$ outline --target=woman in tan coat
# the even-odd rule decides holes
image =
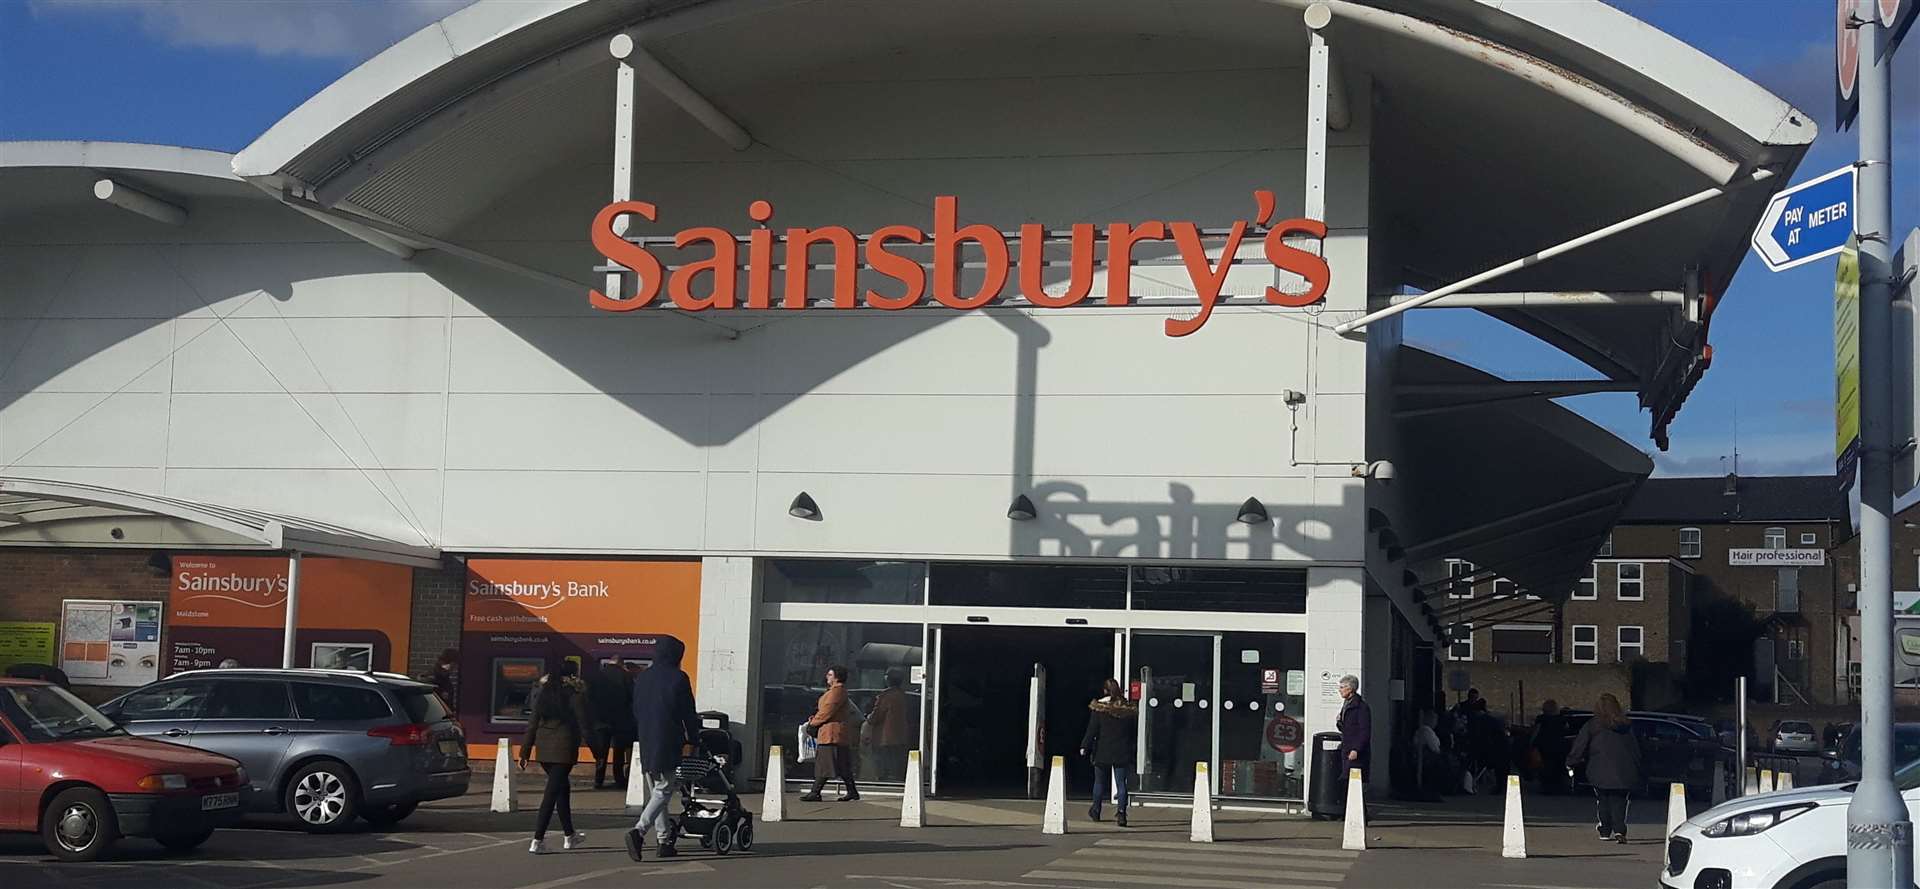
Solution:
[[[837,799],[842,802],[860,800],[852,768],[851,743],[854,739],[853,708],[847,696],[845,683],[848,672],[846,667],[837,665],[829,668],[826,674],[827,689],[819,700],[816,713],[807,722],[808,729],[817,739],[818,749],[815,759],[815,777],[811,790],[799,799],[803,801],[820,801],[822,788],[830,777],[840,777],[845,789]]]

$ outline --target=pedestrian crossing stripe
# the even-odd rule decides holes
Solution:
[[[1207,854],[1230,854],[1280,856],[1297,856],[1342,859],[1353,859],[1358,857],[1358,851],[1301,847],[1256,847],[1238,848],[1231,844],[1216,844]],[[1196,851],[1195,845],[1189,842],[1154,841],[1117,839],[1100,839],[1095,845],[1103,847]]]
[[[1317,885],[1280,883],[1267,881],[1257,882],[1188,878],[1173,878],[1163,875],[1108,874],[1083,872],[1060,871],[1045,869],[1030,872],[1024,876],[1028,878],[1062,880],[1078,882],[1177,887],[1181,889],[1325,889]]]
[[[1101,839],[1093,846],[1082,848],[1024,874],[1024,878],[1090,884],[1160,886],[1184,889],[1325,889],[1342,882],[1359,855],[1355,852],[1313,848],[1234,847],[1228,846],[1199,847],[1189,843],[1123,839]]]
[[[1351,867],[1353,861],[1321,858],[1280,859],[1275,856],[1237,857],[1230,852],[1219,854],[1212,852],[1170,852],[1144,849],[1136,850],[1123,848],[1090,848],[1078,850],[1070,857],[1079,858],[1125,860],[1138,858],[1170,862],[1191,862],[1197,864],[1217,864],[1226,863],[1261,867],[1261,873],[1270,873],[1275,866],[1283,864],[1287,867],[1314,870],[1334,870],[1343,871]]]

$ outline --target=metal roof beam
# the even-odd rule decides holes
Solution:
[[[1445,556],[1444,550],[1463,540],[1518,522],[1530,521],[1559,509],[1610,495],[1633,487],[1639,482],[1635,480],[1616,483],[1537,507],[1529,509],[1411,545],[1407,547],[1409,561],[1421,561]],[[1600,507],[1581,514],[1596,512],[1609,507]]]
[[[633,66],[634,72],[663,96],[681,108],[735,151],[744,151],[753,144],[753,138],[747,130],[635,41],[631,35],[621,33],[612,39],[610,48],[613,56]]]
[[[1686,295],[1679,291],[1523,291],[1513,292],[1458,293],[1424,308],[1515,308],[1538,309],[1578,308],[1667,308],[1680,306],[1686,303]],[[1414,301],[1418,295],[1401,294],[1370,300],[1370,308],[1379,309]]]
[[[184,208],[110,178],[101,178],[94,183],[93,192],[97,199],[145,217],[171,225],[182,225],[188,220],[188,211]]]
[[[1559,349],[1611,379],[1639,382],[1642,374],[1635,363],[1603,344],[1576,329],[1555,324],[1520,309],[1482,309],[1490,315]]]
[[[1507,397],[1517,395],[1531,395],[1543,397],[1560,397],[1601,392],[1629,392],[1637,389],[1630,381],[1601,380],[1506,380],[1501,381],[1462,383],[1401,383],[1393,386],[1395,396],[1418,395],[1451,395],[1475,397]]]

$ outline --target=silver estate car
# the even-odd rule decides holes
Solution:
[[[397,674],[308,669],[235,669],[184,671],[126,694],[98,709],[134,735],[215,751],[241,761],[251,779],[253,810],[292,813],[304,828],[317,833],[344,830],[358,817],[377,827],[388,827],[411,814],[420,802],[464,795],[471,778],[463,733],[431,686]]]

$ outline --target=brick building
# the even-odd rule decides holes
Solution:
[[[1631,501],[1603,551],[1602,574],[1609,559],[1663,560],[1684,567],[1692,578],[1692,608],[1703,608],[1719,599],[1741,603],[1760,621],[1761,633],[1751,652],[1695,651],[1695,657],[1741,657],[1756,696],[1814,705],[1841,703],[1844,698],[1844,665],[1845,615],[1851,608],[1838,565],[1857,562],[1834,548],[1852,536],[1846,500],[1832,476],[1743,477],[1731,474],[1723,478],[1654,478],[1646,482]]]

